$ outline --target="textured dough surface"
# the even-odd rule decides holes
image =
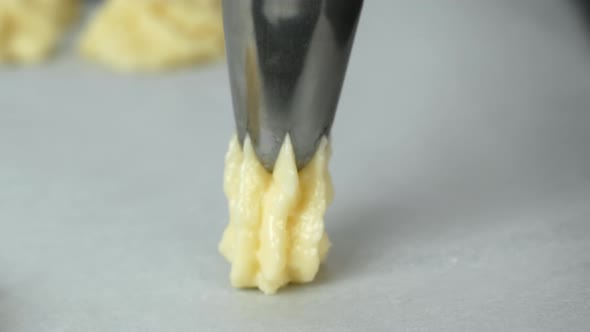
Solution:
[[[331,244],[324,230],[324,213],[334,194],[328,168],[330,153],[328,140],[323,138],[314,158],[304,169],[298,172],[290,139],[287,135],[280,152],[272,174],[261,165],[256,156],[250,140],[246,138],[242,149],[236,137],[232,139],[226,156],[224,188],[229,203],[230,221],[224,233],[219,247],[220,251],[231,264],[230,280],[234,287],[243,288],[257,287],[267,294],[275,293],[279,288],[291,282],[298,283],[311,282],[317,274],[320,264],[324,259]]]
[[[79,0],[0,0],[0,62],[23,63],[33,63],[41,61],[51,54],[54,50],[67,26],[77,16],[79,9]]]
[[[173,68],[183,65],[211,60],[223,56],[224,48],[223,28],[221,13],[221,0],[108,0],[92,20],[80,43],[80,51],[82,55],[91,60],[123,72],[142,71],[147,72]]]

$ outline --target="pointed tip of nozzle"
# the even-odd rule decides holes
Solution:
[[[240,142],[249,134],[258,157],[267,170],[272,171],[286,134],[291,138],[298,168],[302,168],[312,159],[322,137],[329,135],[334,118],[363,1],[357,0],[224,0],[223,7],[225,37],[235,118]]]

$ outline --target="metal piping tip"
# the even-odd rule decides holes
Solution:
[[[289,134],[293,145],[297,166],[300,170],[312,159],[323,136],[328,136],[333,122],[362,6],[364,0],[223,0],[223,12],[226,47],[237,132],[241,145],[248,134],[259,160],[267,170],[272,171],[285,136]]]

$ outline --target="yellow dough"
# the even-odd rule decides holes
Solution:
[[[109,0],[93,19],[81,41],[80,48],[81,54],[91,60],[108,66],[116,70],[127,72],[140,71],[149,72],[172,68],[187,64],[207,61],[223,56],[224,50],[223,27],[221,13],[221,0]]]
[[[298,283],[311,282],[315,277],[321,263],[324,259],[330,246],[329,240],[324,230],[323,218],[327,207],[333,196],[332,184],[328,169],[330,150],[328,140],[323,138],[313,159],[302,171],[297,171],[293,149],[289,136],[287,136],[278,156],[273,172],[269,173],[258,161],[249,137],[245,141],[242,149],[236,137],[232,139],[226,156],[225,165],[224,188],[229,204],[230,221],[224,233],[219,247],[220,251],[231,264],[230,280],[234,287],[243,288],[257,287],[267,294],[273,294],[281,287],[291,282]]]
[[[79,0],[0,0],[0,62],[23,63],[31,63],[38,62],[44,59],[54,50],[67,26],[77,16],[79,9]]]

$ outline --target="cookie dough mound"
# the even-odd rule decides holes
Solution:
[[[1,0],[0,5],[0,62],[21,63],[31,63],[38,62],[46,58],[56,47],[63,33],[69,24],[77,17],[79,10],[79,0]]]
[[[103,64],[119,71],[128,72],[147,72],[163,70],[188,64],[209,61],[223,55],[224,47],[221,0],[109,0],[93,19],[81,41],[80,48],[81,54],[92,61]]]
[[[330,152],[328,140],[324,137],[314,158],[304,169],[298,172],[291,142],[287,135],[272,173],[270,173],[259,163],[250,140],[246,138],[242,149],[236,137],[231,142],[226,157],[224,188],[229,204],[230,220],[219,246],[220,251],[232,265],[230,279],[233,287],[244,288],[257,287],[268,295],[273,293],[290,282],[299,283],[311,282],[317,274],[320,264],[324,259],[331,244],[324,230],[324,213],[333,196],[332,184],[328,169],[328,163]]]

